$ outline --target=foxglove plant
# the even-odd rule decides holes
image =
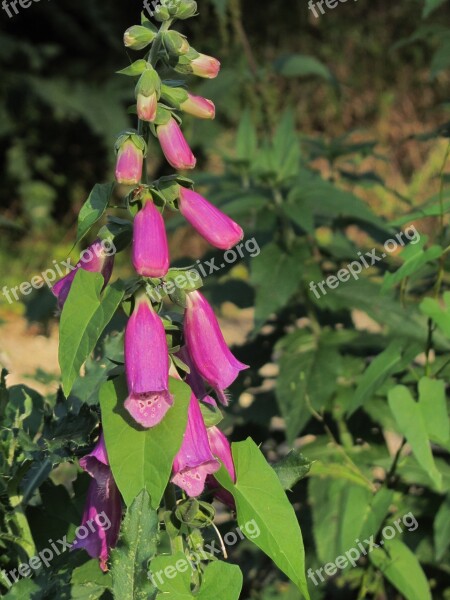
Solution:
[[[192,180],[179,173],[149,183],[145,161],[153,135],[170,165],[182,171],[195,168],[196,159],[182,131],[183,114],[203,119],[215,118],[215,105],[209,100],[189,92],[185,83],[175,79],[176,73],[214,79],[219,73],[219,60],[196,51],[184,35],[170,28],[175,22],[194,16],[198,8],[194,0],[162,0],[154,15],[159,29],[143,16],[141,25],[132,26],[124,34],[124,45],[131,50],[146,51],[144,56],[119,73],[138,78],[134,91],[136,101],[130,112],[138,114],[137,128],[124,131],[116,140],[116,183],[131,187],[124,204],[133,221],[110,217],[93,246],[101,240],[116,244],[119,252],[131,244],[131,261],[136,274],[129,280],[108,285],[113,262],[108,256],[87,267],[81,260],[75,271],[53,287],[61,307],[60,354],[64,393],[69,396],[79,371],[120,304],[127,316],[124,337],[124,359],[112,361],[114,367],[101,375],[100,395],[102,435],[93,452],[80,460],[80,465],[93,477],[83,518],[83,525],[103,511],[111,522],[109,531],[93,533],[78,546],[85,548],[92,557],[99,557],[102,570],[107,570],[110,550],[115,546],[122,515],[120,494],[131,513],[132,526],[125,518],[123,537],[139,529],[135,522],[137,510],[144,526],[153,520],[144,516],[143,493],[147,493],[147,512],[157,509],[163,496],[165,501],[164,521],[173,554],[197,550],[203,539],[200,529],[213,523],[214,509],[199,497],[211,493],[240,514],[237,486],[252,474],[253,463],[238,463],[225,435],[216,427],[223,417],[219,404],[229,404],[228,388],[247,366],[238,360],[228,348],[213,309],[198,289],[203,285],[196,270],[171,269],[163,213],[168,209],[180,212],[205,240],[218,249],[229,250],[244,238],[242,228],[195,190]],[[79,240],[113,203],[111,185],[95,187],[78,223]],[[273,472],[254,443],[246,441],[246,451],[251,453],[266,481],[271,481],[275,489],[266,491],[281,504],[287,519],[292,519],[292,509]],[[120,576],[121,560],[129,561],[128,540],[121,546],[120,539],[112,559],[115,597],[128,597],[127,579]],[[83,307],[89,314],[77,315],[77,299],[67,293],[75,279],[90,287],[83,297]],[[203,566],[191,581],[195,593],[203,584]],[[80,271],[102,272],[105,286],[101,290],[98,277],[91,279]],[[271,542],[264,550],[283,568]],[[143,590],[139,597],[155,598],[157,589]],[[166,310],[166,293],[179,312]],[[237,568],[224,565],[226,579]],[[293,527],[301,536],[295,516]],[[191,583],[185,595],[191,597]],[[246,467],[240,475],[239,465]]]

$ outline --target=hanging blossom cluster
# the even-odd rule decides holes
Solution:
[[[152,428],[161,423],[176,401],[169,391],[169,375],[184,379],[191,389],[187,426],[180,449],[174,460],[172,481],[191,497],[199,496],[207,485],[222,502],[233,505],[232,497],[213,479],[222,461],[234,482],[235,473],[229,442],[216,426],[206,428],[201,409],[202,402],[213,406],[228,404],[226,390],[246,366],[236,359],[227,346],[212,308],[198,289],[187,290],[183,298],[184,317],[181,335],[182,343],[176,348],[169,348],[164,321],[160,315],[161,304],[154,306],[146,292],[150,284],[160,285],[169,272],[170,260],[165,226],[162,214],[165,208],[176,210],[212,245],[227,251],[244,238],[242,228],[194,190],[190,180],[179,174],[147,184],[145,161],[148,135],[155,135],[169,164],[177,170],[193,169],[197,162],[181,130],[181,115],[185,113],[201,119],[214,119],[215,107],[212,101],[192,94],[180,82],[160,80],[158,64],[182,74],[210,78],[218,76],[220,64],[216,59],[197,52],[182,34],[169,28],[173,21],[194,16],[197,6],[193,0],[164,0],[154,16],[162,24],[159,31],[144,17],[141,25],[129,28],[124,35],[125,46],[136,51],[151,46],[145,59],[137,60],[121,73],[139,78],[135,89],[138,129],[124,131],[116,142],[117,161],[115,175],[118,183],[134,187],[128,197],[129,208],[134,217],[131,255],[132,263],[141,283],[133,293],[131,314],[125,330],[125,372],[129,393],[123,404],[136,423],[145,428]],[[105,569],[109,549],[117,542],[120,520],[120,496],[109,467],[102,435],[93,452],[80,461],[80,465],[93,477],[82,524],[103,510],[115,525],[106,533],[94,531],[82,545],[92,557],[99,557],[101,567]],[[106,285],[111,275],[114,257],[101,256],[98,260],[86,264],[81,260],[76,267],[102,273]],[[53,290],[62,309],[75,275],[75,271],[54,286]]]

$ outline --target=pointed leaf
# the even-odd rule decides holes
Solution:
[[[76,241],[77,244],[88,232],[95,223],[100,220],[109,204],[114,188],[115,183],[109,183],[107,184],[96,184],[89,195],[89,196],[79,213],[78,218],[78,223]]]

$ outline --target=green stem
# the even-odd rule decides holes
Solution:
[[[170,511],[174,511],[177,505],[176,498],[175,487],[173,483],[169,483],[165,491],[164,496],[164,501],[166,510]],[[170,539],[172,554],[176,554],[178,552],[184,552],[184,548],[183,539],[182,535],[178,535],[174,538]]]

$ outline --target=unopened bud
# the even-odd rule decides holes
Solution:
[[[179,19],[183,20],[191,17],[195,15],[197,11],[197,3],[193,0],[181,0],[181,1],[175,16]]]
[[[125,46],[134,50],[140,50],[146,47],[154,41],[156,34],[150,29],[144,26],[137,25],[131,27],[127,29],[124,35],[124,42]]]
[[[164,46],[169,55],[176,56],[184,55],[189,51],[190,47],[186,37],[176,31],[171,30],[171,31],[164,32],[162,38]]]
[[[153,15],[154,19],[160,22],[168,21],[171,17],[169,10],[166,6],[159,5],[155,10]]]
[[[139,183],[142,177],[143,163],[144,156],[146,153],[146,144],[144,139],[133,131],[129,131],[119,136],[115,146],[117,154],[116,172],[115,173],[118,183],[129,185],[135,185]]]

